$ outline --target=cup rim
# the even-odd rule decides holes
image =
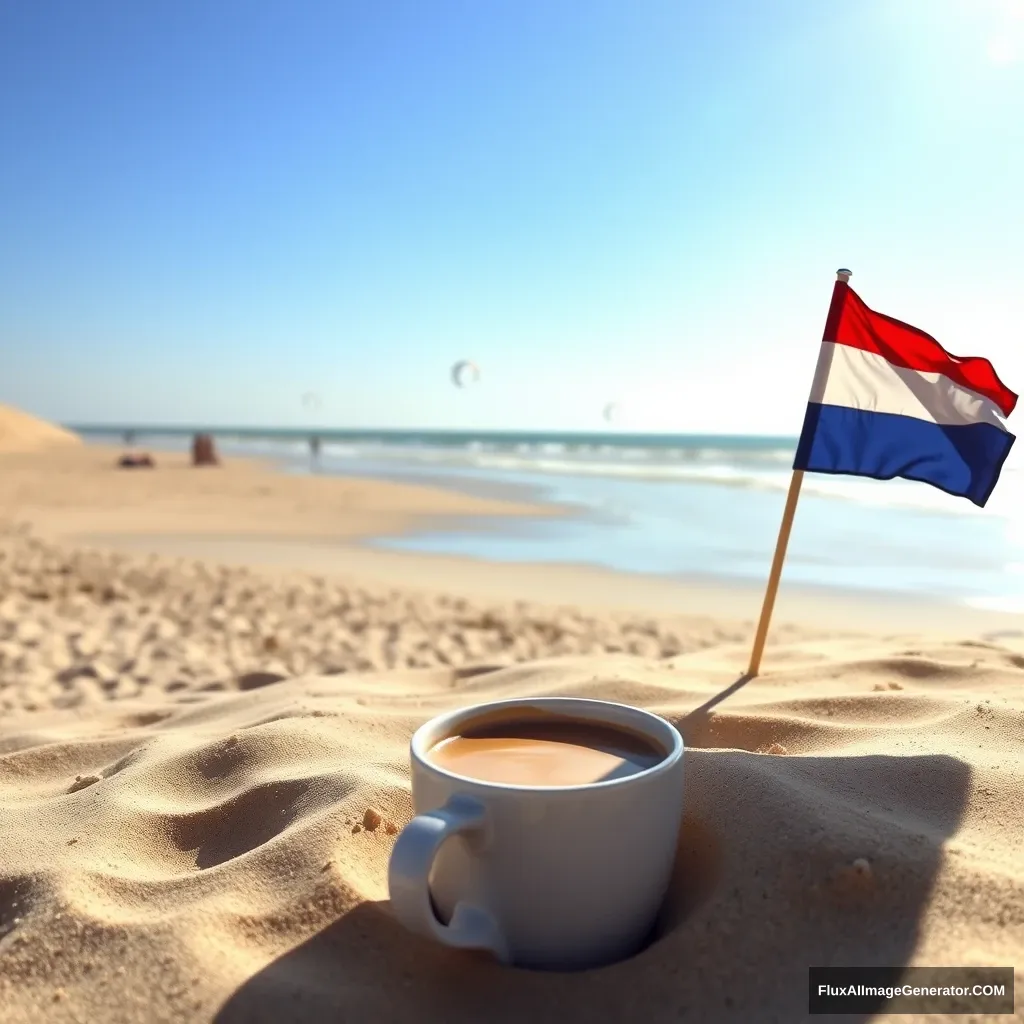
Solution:
[[[435,716],[417,728],[410,741],[410,759],[421,769],[439,778],[489,790],[551,794],[577,794],[633,784],[671,771],[683,757],[685,745],[682,735],[668,720],[652,712],[623,703],[575,697],[525,697],[486,702],[461,708]],[[665,757],[649,768],[619,778],[567,786],[539,786],[498,782],[466,776],[438,766],[428,759],[427,752],[441,734],[458,726],[463,721],[492,709],[517,707],[527,708],[568,706],[571,713],[594,709],[614,709],[636,720],[639,729],[645,737],[668,749]],[[615,725],[604,718],[593,718],[589,721]],[[580,719],[587,720],[584,713]]]

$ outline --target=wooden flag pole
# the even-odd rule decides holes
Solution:
[[[747,675],[754,678],[758,673],[779,584],[787,547],[804,474],[804,470],[794,470],[792,475],[774,555],[760,617],[753,644]]]
[[[755,635],[747,673],[747,677],[754,677],[758,674],[774,606],[800,491],[805,471],[794,469],[791,479],[758,625]],[[841,268],[837,273],[837,282],[847,283],[851,276],[851,271]],[[832,321],[832,312],[836,305],[839,292],[838,287],[834,292],[828,323]]]

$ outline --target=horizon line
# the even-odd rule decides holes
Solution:
[[[415,427],[345,427],[318,425],[278,426],[268,425],[254,426],[202,424],[82,423],[61,422],[60,426],[70,431],[88,433],[126,433],[172,434],[201,432],[216,433],[251,433],[267,432],[309,435],[340,434],[357,435],[399,435],[422,434],[455,436],[464,435],[497,437],[502,436],[525,436],[604,437],[753,438],[795,442],[799,434],[754,433],[750,432],[646,431],[539,428],[524,429],[506,428]]]

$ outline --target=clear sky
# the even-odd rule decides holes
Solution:
[[[853,268],[853,286],[870,306],[928,330],[956,354],[989,356],[1008,385],[1024,392],[1024,0],[628,0],[0,0],[0,400],[64,422],[600,429],[605,402],[622,402],[621,429],[797,433],[837,266]],[[480,385],[460,392],[449,383],[449,366],[462,357],[481,364]],[[299,400],[309,390],[322,396],[315,416]]]

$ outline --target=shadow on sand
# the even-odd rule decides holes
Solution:
[[[592,1022],[735,1021],[789,1024],[806,1019],[809,965],[904,966],[912,955],[942,857],[943,843],[957,830],[970,790],[970,768],[949,756],[768,756],[740,749],[702,749],[712,709],[750,680],[745,675],[702,707],[673,721],[686,734],[686,808],[673,880],[651,942],[636,957],[607,967],[574,973],[535,972],[500,967],[483,956],[454,952],[408,934],[391,916],[386,901],[364,903],[246,980],[220,1009],[216,1022],[431,1022]],[[872,1014],[836,1016],[844,1022],[868,1022]],[[867,877],[850,866],[863,858],[871,865]]]

